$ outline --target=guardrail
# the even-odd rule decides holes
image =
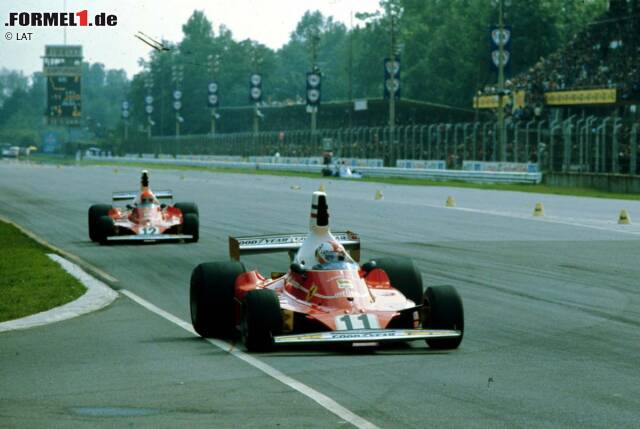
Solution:
[[[358,167],[357,171],[361,173],[366,177],[407,178],[442,180],[453,180],[477,183],[520,183],[531,184],[540,183],[542,179],[542,173],[501,172],[450,170],[418,169],[391,167]],[[142,163],[172,165],[254,170],[290,171],[295,172],[316,173],[320,174],[324,165],[262,163],[258,162],[199,160],[135,157],[108,157],[86,156],[85,159],[129,163]]]

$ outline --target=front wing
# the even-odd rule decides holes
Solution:
[[[275,344],[296,344],[341,343],[376,342],[410,341],[435,338],[456,338],[462,335],[460,331],[454,330],[426,329],[362,329],[358,330],[347,330],[323,332],[278,336],[273,337]]]
[[[172,240],[185,240],[194,238],[192,235],[178,234],[140,234],[136,235],[131,235],[111,236],[107,237],[107,241],[149,241]]]

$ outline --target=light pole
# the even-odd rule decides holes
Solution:
[[[175,112],[175,125],[176,129],[175,133],[176,139],[180,136],[180,125],[183,120],[180,114],[180,110],[182,106],[181,100],[182,96],[181,86],[183,78],[183,65],[172,65],[172,79],[174,83],[175,87],[173,94],[174,101],[173,105]]]
[[[130,115],[129,109],[130,105],[128,101],[123,101],[121,106],[122,108],[122,116],[121,114],[123,121],[123,143],[124,141],[125,143],[128,138],[128,119]]]
[[[149,70],[145,79],[145,86],[147,95],[145,97],[145,111],[147,114],[147,137],[149,141],[151,139],[152,131],[152,127],[154,123],[151,117],[154,109],[153,106],[153,102],[154,100],[152,95],[153,83],[153,78],[150,70]]]
[[[318,74],[318,77],[320,73],[317,64],[317,47],[320,37],[318,33],[318,29],[314,28],[311,32],[310,36],[311,52],[311,67],[312,73]],[[316,103],[312,104],[314,105],[309,105],[310,112],[311,116],[311,130],[314,141],[315,141],[315,135],[317,127],[317,117],[318,107]]]
[[[216,120],[218,116],[215,109],[219,106],[218,91],[219,88],[216,79],[219,70],[220,60],[220,56],[218,55],[208,54],[208,62],[209,70],[211,74],[212,78],[208,86],[208,103],[211,109],[211,135],[215,134],[216,128]]]
[[[395,32],[395,18],[393,14],[391,9],[391,5],[389,3],[388,9],[389,13],[390,25],[390,53],[389,57],[392,62],[395,60],[396,47]],[[393,129],[395,125],[395,92],[392,87],[392,90],[390,91],[389,100],[389,123],[390,135],[393,136]]]
[[[257,135],[259,131],[259,119],[263,116],[259,109],[259,104],[262,99],[262,77],[259,70],[262,60],[258,52],[258,48],[256,44],[253,45],[252,59],[254,72],[250,77],[250,101],[254,104],[253,127],[253,131],[254,135]]]
[[[498,12],[498,28],[499,34],[497,39],[498,51],[498,59],[497,63],[498,71],[498,144],[498,160],[504,163],[506,156],[506,135],[504,103],[506,94],[505,87],[505,68],[509,54],[505,52],[505,46],[511,35],[506,33],[504,19],[504,7],[511,5],[511,0],[497,0]]]
[[[390,141],[393,142],[394,131],[396,120],[396,98],[400,98],[400,70],[399,47],[397,40],[397,20],[400,10],[397,1],[388,0],[386,4],[386,14],[389,20],[389,37],[390,39],[388,57],[384,59],[384,97],[388,98],[389,106],[389,121],[388,125],[389,131]]]

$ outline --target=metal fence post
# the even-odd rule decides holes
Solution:
[[[601,133],[602,127],[605,125],[601,124],[596,129],[595,141],[594,150],[594,172],[601,172],[601,166],[600,162],[601,150],[600,148],[601,144],[601,138],[602,140]]]
[[[470,146],[469,149],[467,145],[471,143],[469,130],[473,124],[469,123],[465,123],[463,126],[463,152],[462,156],[463,156],[462,160],[468,160],[471,155],[471,150]]]
[[[528,121],[525,127],[525,133],[526,131],[525,140],[525,162],[529,162],[531,161],[531,157],[530,150],[531,149],[530,142],[530,130],[531,126],[536,122],[533,120],[529,120],[531,121]]]
[[[418,159],[422,160],[423,159],[424,149],[424,130],[426,127],[426,125],[422,125],[421,127],[420,125],[420,138],[419,155]]]
[[[434,159],[433,156],[433,148],[432,150],[433,144],[433,130],[435,127],[437,131],[437,126],[436,124],[432,124],[428,126],[428,132],[427,153],[427,159],[431,160]]]
[[[473,135],[471,143],[472,144],[471,155],[471,159],[475,161],[476,159],[477,161],[477,156],[478,134],[478,130],[480,126],[480,122],[476,122],[474,123],[473,124]]]
[[[459,152],[460,143],[459,138],[459,130],[461,129],[462,125],[463,124],[457,123],[454,125],[453,134],[453,146],[454,144],[453,157],[454,161],[455,161],[460,157]]]
[[[620,130],[622,129],[621,118],[616,118],[613,125],[612,146],[611,155],[612,153],[611,164],[611,172],[615,174],[619,173],[619,163],[620,141]]]
[[[601,127],[601,136],[600,147],[601,151],[600,158],[600,165],[599,172],[606,172],[606,146],[607,138],[606,140],[607,126],[608,122],[611,122],[612,118],[608,117],[603,119]]]
[[[630,139],[630,163],[629,174],[635,175],[637,172],[637,165],[638,143],[638,134],[639,124],[634,124],[632,128]]]
[[[516,121],[514,127],[514,135],[513,142],[514,140],[513,149],[513,160],[516,164],[518,162],[519,142],[519,137],[520,131],[521,121]]]
[[[487,161],[487,137],[488,133],[487,128],[491,126],[493,124],[489,122],[487,122],[483,124],[482,133],[482,161]]]
[[[575,115],[571,115],[571,116],[562,122],[563,151],[563,158],[561,163],[563,172],[568,172],[570,168],[571,159],[572,139],[572,133],[573,127],[572,120]]]
[[[585,130],[584,123],[586,122],[586,118],[581,118],[576,122],[576,126],[575,128],[576,132],[576,136],[578,140],[578,156],[579,170],[581,173],[584,169],[584,143],[585,137],[584,128]]]
[[[408,152],[408,132],[410,128],[410,126],[404,126],[404,140],[402,144],[402,150],[405,152],[401,155],[396,156],[402,159],[409,159]]]
[[[584,156],[585,160],[584,161],[587,167],[587,171],[594,171],[596,167],[592,165],[593,159],[593,144],[593,125],[597,118],[594,116],[588,116],[586,120],[585,131],[586,136],[585,141]]]
[[[557,120],[550,124],[550,138],[548,148],[548,159],[549,171],[555,171],[555,158],[554,160],[555,152],[555,137],[554,137],[556,130],[562,131],[562,126],[558,124]]]
[[[492,142],[492,161],[496,162],[497,152],[497,136],[498,128],[497,123],[494,123],[492,137],[493,137]]]

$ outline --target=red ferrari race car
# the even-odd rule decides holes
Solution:
[[[309,234],[271,235],[248,237],[229,237],[231,261],[203,263],[193,269],[190,286],[190,306],[192,323],[197,333],[204,337],[232,338],[238,329],[248,351],[266,351],[277,345],[327,343],[372,343],[425,340],[429,347],[437,349],[456,349],[462,341],[464,328],[463,302],[452,286],[431,286],[423,293],[421,274],[409,259],[382,258],[359,265],[360,240],[358,235],[350,231],[332,234],[329,228],[329,218],[326,193],[314,191],[312,201]],[[247,271],[240,259],[240,255],[274,251],[288,251],[292,262],[287,273],[273,273],[269,279],[256,271]]]
[[[161,191],[153,192],[149,186],[149,176],[147,171],[143,169],[141,179],[141,189],[138,194],[134,191],[113,193],[113,205],[92,205],[88,212],[88,226],[90,239],[101,244],[126,241],[149,242],[163,240],[183,240],[189,242],[197,242],[199,238],[199,212],[196,203],[171,203],[173,197],[171,191]],[[124,204],[124,207],[114,207],[115,203]],[[167,201],[167,204],[159,201]]]

